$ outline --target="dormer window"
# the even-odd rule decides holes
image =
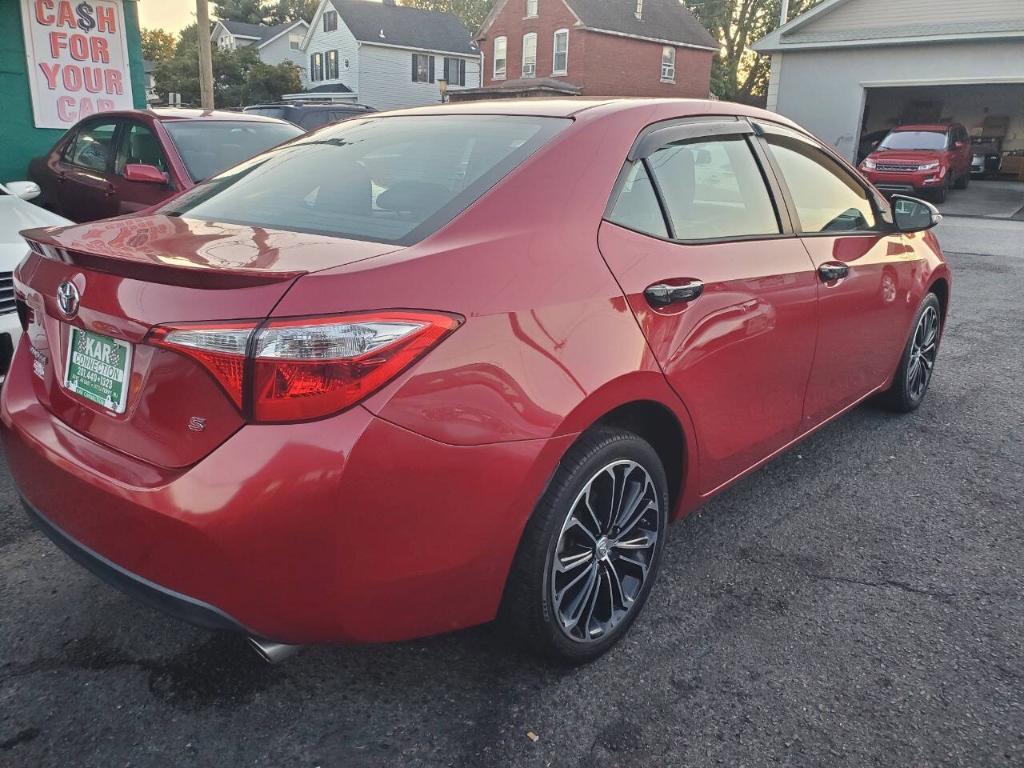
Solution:
[[[323,15],[323,31],[328,32],[335,31],[337,28],[338,16],[336,11],[326,11]]]
[[[538,0],[526,0],[526,17],[529,18],[538,17]]]
[[[638,20],[642,20],[643,8],[643,0],[637,0],[635,10],[635,18]]]

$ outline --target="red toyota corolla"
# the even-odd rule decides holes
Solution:
[[[274,658],[283,644],[380,642],[425,636],[500,618],[511,633],[539,652],[570,663],[593,659],[620,639],[641,610],[658,570],[669,524],[826,422],[875,394],[900,412],[915,409],[928,391],[950,293],[950,275],[933,234],[934,207],[896,195],[891,205],[830,149],[778,115],[715,101],[543,101],[466,104],[376,115],[323,129],[256,157],[197,187],[150,215],[27,233],[33,249],[15,275],[25,333],[1,399],[7,457],[30,516],[69,554],[124,589],[195,623],[248,633]]]

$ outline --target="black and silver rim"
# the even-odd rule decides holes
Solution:
[[[662,523],[656,486],[647,470],[635,461],[621,460],[605,466],[588,481],[573,503],[560,531],[550,572],[550,595],[558,624],[567,637],[577,642],[595,642],[608,635],[634,608],[650,572]]]
[[[923,397],[928,387],[936,359],[939,325],[939,318],[937,310],[931,306],[927,306],[919,321],[912,342],[910,360],[907,372],[907,383],[910,396],[916,401]]]

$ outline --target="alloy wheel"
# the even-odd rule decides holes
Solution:
[[[562,526],[550,570],[550,594],[559,627],[565,635],[577,642],[595,642],[608,635],[633,609],[650,573],[662,524],[657,491],[649,472],[636,461],[620,460],[605,466],[588,481],[573,503]]]
[[[909,364],[907,368],[907,385],[910,396],[916,401],[923,398],[931,378],[937,354],[937,349],[939,325],[939,318],[937,310],[932,306],[928,306],[920,318],[913,337]]]

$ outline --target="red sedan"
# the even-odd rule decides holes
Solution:
[[[82,120],[68,131],[46,155],[30,161],[29,176],[43,189],[41,204],[75,221],[88,221],[142,211],[242,161],[303,133],[302,129],[282,120],[241,113],[180,109],[109,111]]]
[[[248,633],[274,658],[285,644],[392,642],[500,619],[511,633],[542,654],[571,663],[593,659],[619,640],[639,614],[658,571],[669,524],[867,397],[877,396],[896,411],[913,411],[928,392],[950,294],[950,273],[930,229],[940,218],[929,204],[896,196],[890,204],[829,148],[778,115],[717,101],[523,101],[456,105],[375,115],[322,129],[252,159],[145,216],[28,233],[33,251],[15,275],[25,332],[1,399],[7,459],[29,513],[60,546],[106,579],[189,621]]]

